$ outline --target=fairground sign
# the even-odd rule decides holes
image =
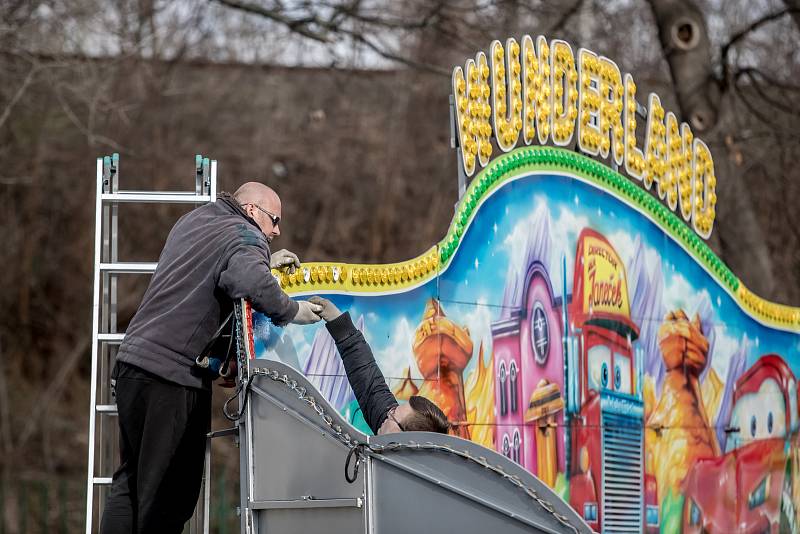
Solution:
[[[714,166],[710,151],[704,142],[694,137],[688,124],[679,122],[673,112],[665,112],[658,95],[651,93],[648,98],[646,133],[643,149],[637,146],[636,134],[637,120],[636,85],[630,73],[623,76],[615,62],[586,49],[579,49],[576,56],[568,43],[561,40],[548,41],[540,35],[535,41],[526,34],[521,45],[513,38],[507,39],[505,47],[499,40],[491,43],[489,57],[482,51],[452,72],[452,83],[455,105],[457,136],[463,169],[467,176],[472,176],[479,167],[485,167],[493,156],[492,137],[501,151],[508,152],[520,144],[529,145],[533,143],[569,146],[576,140],[578,150],[589,155],[610,159],[649,191],[655,186],[657,194],[673,211],[677,210],[702,238],[708,239],[713,229],[716,202]]]
[[[297,297],[321,293],[349,312],[368,342],[393,393],[401,401],[417,394],[435,401],[456,425],[458,435],[493,450],[533,473],[597,532],[684,533],[795,532],[800,520],[800,419],[798,389],[800,374],[800,308],[771,303],[750,292],[704,241],[712,232],[716,199],[713,163],[708,147],[650,94],[646,107],[637,104],[635,83],[611,61],[584,49],[575,54],[566,42],[526,38],[495,43],[453,72],[453,115],[460,165],[460,197],[445,237],[414,259],[391,264],[305,263],[294,273],[274,271],[285,291]],[[349,424],[368,432],[328,329],[323,326],[275,328],[264,315],[253,314],[253,351],[259,358],[277,359],[302,371]],[[644,144],[637,147],[636,125],[646,117]]]

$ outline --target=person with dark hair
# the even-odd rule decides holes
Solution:
[[[408,403],[397,408],[392,414],[391,418],[401,431],[429,431],[441,433],[448,433],[451,426],[442,410],[434,403],[425,397],[415,395],[410,397]],[[403,413],[397,414],[404,406],[409,407],[407,416]],[[393,429],[388,429],[384,432],[378,433],[390,433]],[[398,422],[393,420],[398,418]]]
[[[353,390],[366,422],[375,434],[385,434],[402,431],[422,431],[442,433],[448,433],[450,424],[441,409],[433,402],[423,396],[412,396],[407,404],[399,404],[389,388],[375,360],[371,349],[363,335],[354,325],[348,311],[343,313],[329,300],[315,295],[308,300],[322,308],[317,314],[326,321],[326,327],[333,338],[342,359],[348,380]]]

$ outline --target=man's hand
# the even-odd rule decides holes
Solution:
[[[339,317],[342,313],[330,300],[317,296],[313,296],[308,300],[312,303],[321,307],[321,311],[317,313],[321,318],[328,322]]]
[[[307,325],[315,323],[321,320],[319,313],[323,310],[321,305],[312,303],[308,301],[298,301],[299,307],[297,313],[290,323],[301,325]]]
[[[286,249],[281,249],[272,254],[270,260],[270,269],[282,269],[288,267],[288,271],[290,274],[295,272],[295,270],[301,266],[298,256],[292,252]]]

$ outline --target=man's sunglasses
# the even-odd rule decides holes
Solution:
[[[281,219],[281,217],[277,216],[257,205],[258,204],[250,203],[249,204],[255,207],[259,210],[266,214],[270,219],[273,225],[274,226],[278,226]],[[243,204],[240,206],[244,206],[248,204]]]
[[[388,418],[392,420],[398,427],[401,431],[405,431],[402,424],[395,418],[394,413],[396,409],[396,407],[395,407],[387,414]]]

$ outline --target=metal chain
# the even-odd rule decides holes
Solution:
[[[501,466],[493,465],[483,456],[475,457],[467,451],[458,450],[446,445],[441,445],[430,442],[418,443],[412,441],[407,444],[399,443],[392,443],[385,445],[380,445],[360,442],[343,430],[341,425],[335,423],[332,417],[326,413],[322,405],[318,403],[315,398],[307,393],[307,389],[287,375],[265,367],[251,369],[251,374],[255,376],[263,376],[282,383],[297,394],[299,399],[307,403],[322,419],[336,438],[350,449],[365,448],[376,454],[381,454],[401,450],[429,450],[450,453],[473,462],[498,475],[523,491],[554,518],[577,534],[579,534],[578,528],[571,524],[568,517],[556,511],[555,507],[538,493],[535,489],[527,485],[516,475],[507,473]],[[357,450],[356,455],[362,454]],[[245,395],[250,394],[246,390]]]
[[[359,445],[366,445],[359,442],[342,429],[341,425],[335,423],[332,417],[326,413],[322,405],[318,403],[312,395],[307,394],[306,388],[298,384],[298,382],[285,374],[280,374],[278,371],[263,367],[251,369],[251,374],[257,376],[264,376],[278,382],[282,383],[297,394],[299,399],[303,401],[311,407],[322,419],[331,430],[333,435],[341,442],[349,448],[354,448]]]
[[[235,328],[234,328],[236,348],[236,355],[240,378],[244,378],[242,373],[246,371],[246,365],[247,353],[245,348],[244,325],[245,325],[244,318],[246,305],[242,299],[238,299],[234,301],[233,309],[234,309]]]

